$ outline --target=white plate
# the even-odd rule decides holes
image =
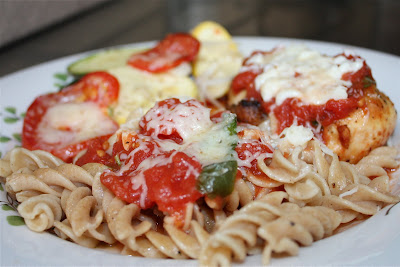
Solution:
[[[398,255],[400,248],[400,205],[393,207],[387,216],[388,207],[383,210],[365,222],[345,232],[317,242],[310,247],[301,248],[298,256],[273,259],[271,265],[399,265]],[[0,208],[0,265],[104,265],[164,265],[178,266],[185,265],[198,266],[196,261],[157,260],[111,254],[98,250],[86,248],[58,238],[47,233],[38,234],[29,230],[24,226],[10,226],[5,218],[10,215],[17,215],[12,211],[5,211]],[[0,79],[0,100],[1,136],[12,137],[14,133],[21,132],[22,120],[12,124],[3,122],[4,117],[10,117],[10,113],[5,111],[5,107],[16,107],[16,118],[25,111],[34,98],[40,94],[58,90],[54,83],[59,81],[53,77],[54,73],[66,73],[66,67],[72,62],[86,55],[80,54],[52,61],[8,75]],[[255,50],[269,50],[277,45],[300,42],[329,55],[335,55],[346,50],[350,50],[366,59],[377,82],[378,87],[390,97],[398,109],[400,105],[400,58],[392,55],[366,49],[339,44],[293,39],[271,38],[258,38],[238,37],[237,41],[241,50],[246,55]],[[3,154],[19,142],[12,140],[6,143],[0,143],[0,150]],[[246,265],[261,265],[260,256],[247,257]],[[399,122],[392,140],[394,145],[400,148]],[[150,45],[148,42],[134,45],[142,47]],[[3,190],[0,194],[0,201],[5,199],[5,194]]]

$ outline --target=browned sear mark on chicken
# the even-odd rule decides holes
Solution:
[[[255,125],[259,124],[266,119],[266,116],[262,109],[260,102],[259,102],[255,100],[242,100],[236,105],[231,105],[229,108],[232,112],[236,114],[239,122],[248,123]]]
[[[339,135],[339,139],[342,146],[347,149],[349,148],[351,137],[350,129],[346,126],[348,125],[339,125],[337,128]]]

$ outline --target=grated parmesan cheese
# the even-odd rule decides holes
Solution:
[[[351,86],[351,82],[342,80],[343,74],[358,71],[363,65],[363,60],[357,58],[351,61],[344,56],[331,57],[323,55],[316,51],[309,49],[302,45],[293,45],[286,47],[279,47],[274,52],[265,54],[257,53],[246,62],[263,68],[263,73],[257,76],[255,80],[255,87],[261,94],[264,101],[267,102],[275,98],[277,106],[281,104],[288,98],[298,98],[307,104],[321,105],[332,99],[338,100],[347,98],[347,88]]]

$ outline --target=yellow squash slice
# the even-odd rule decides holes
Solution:
[[[198,55],[193,65],[193,75],[200,91],[200,98],[212,100],[219,98],[226,94],[229,89],[231,81],[238,72],[241,66],[243,58],[231,36],[225,28],[216,22],[209,21],[205,21],[196,26],[190,33],[201,42],[201,47]]]

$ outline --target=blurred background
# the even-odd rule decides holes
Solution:
[[[364,47],[394,54],[400,57],[400,0],[167,0],[0,0],[0,76],[40,63],[53,59],[77,53],[100,48],[136,42],[162,39],[168,32],[187,31],[203,20],[213,20],[225,26],[233,36],[266,36],[299,38],[335,42]]]

